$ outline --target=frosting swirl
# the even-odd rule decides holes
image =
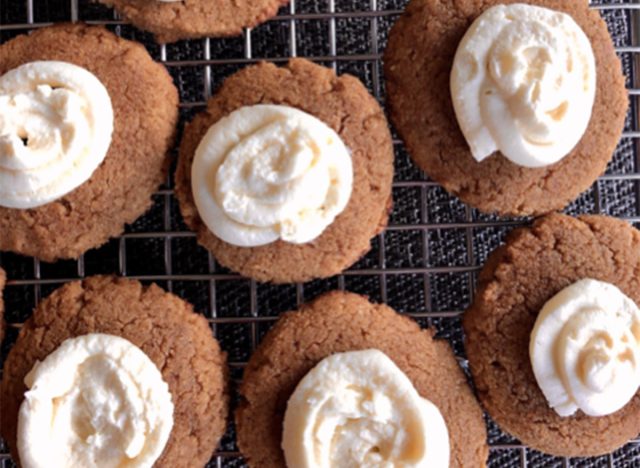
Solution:
[[[240,108],[211,126],[197,148],[192,167],[192,190],[198,213],[207,226],[217,237],[231,244],[248,247],[268,244],[279,239],[296,244],[310,242],[321,234],[345,208],[350,198],[353,181],[352,161],[348,150],[337,133],[317,118],[294,108],[276,105],[254,105]]]
[[[19,412],[17,444],[23,468],[98,466],[102,468],[131,467],[152,467],[163,451],[173,427],[173,405],[168,386],[159,370],[144,352],[124,338],[103,334],[89,334],[66,340],[41,362],[37,362],[25,379],[28,390]]]
[[[635,303],[614,285],[591,279],[584,279],[573,284],[561,291],[544,305],[536,321],[530,340],[530,358],[537,382],[552,408],[561,416],[569,416],[579,410],[590,416],[603,416],[616,412],[628,403],[640,387],[640,311]]]
[[[526,167],[540,167],[554,164],[570,153],[582,137],[588,126],[596,94],[596,68],[594,55],[589,39],[575,21],[567,14],[536,6],[521,4],[493,6],[478,17],[462,39],[455,56],[451,78],[451,94],[458,122],[475,159],[481,161],[498,151],[514,163]]]
[[[53,201],[69,193],[88,180],[104,159],[110,145],[113,128],[113,111],[109,94],[101,82],[91,73],[85,69],[69,63],[54,61],[37,61],[25,64],[9,71],[0,77],[0,206],[21,209],[35,208]]]
[[[288,402],[284,420],[282,445],[288,467],[303,468],[328,468],[338,466],[348,468],[375,468],[392,466],[445,468],[449,466],[450,447],[446,424],[438,408],[429,401],[420,396],[407,376],[383,353],[376,349],[335,354],[324,359],[301,380]]]

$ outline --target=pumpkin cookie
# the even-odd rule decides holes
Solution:
[[[382,109],[359,81],[350,75],[338,76],[331,70],[302,59],[294,59],[285,67],[264,63],[246,68],[227,79],[221,88],[209,102],[207,109],[186,126],[181,144],[176,177],[176,194],[186,224],[197,233],[199,243],[209,250],[222,265],[254,279],[279,283],[306,281],[339,273],[354,263],[371,248],[370,240],[386,226],[391,202],[391,185],[393,177],[393,154],[391,138]]]
[[[141,29],[152,32],[160,43],[174,42],[178,40],[211,36],[216,37],[238,35],[242,34],[243,28],[252,28],[276,15],[279,8],[288,3],[288,0],[226,0],[213,2],[208,0],[99,0],[104,4],[114,7],[122,16]]]
[[[391,118],[416,164],[448,191],[480,210],[507,215],[538,215],[563,208],[589,187],[604,172],[620,138],[628,105],[624,76],[605,22],[597,11],[589,10],[589,1],[534,0],[522,5],[520,0],[491,0],[480,2],[472,0],[412,0],[392,30],[384,57],[386,82]]]
[[[65,258],[76,258],[89,249],[102,245],[111,237],[122,234],[125,224],[133,222],[152,205],[151,196],[164,180],[168,163],[166,155],[172,144],[178,116],[178,93],[166,69],[153,61],[142,45],[122,39],[103,28],[78,24],[46,27],[0,45],[0,112],[9,114],[7,134],[12,134],[11,145],[3,148],[11,154],[0,154],[0,250],[7,250],[49,261]],[[39,157],[22,157],[31,172],[17,174],[11,163],[13,153],[19,155],[25,152]],[[51,110],[51,114],[37,114],[44,105]]]
[[[604,370],[611,370],[609,358],[600,353],[597,337],[611,336],[611,350],[618,349],[613,331],[623,307],[607,313],[604,328],[597,318],[589,318],[597,307],[580,305],[584,300],[574,292],[586,289],[584,285],[609,283],[603,288],[599,285],[595,295],[610,305],[617,303],[603,295],[615,287],[636,304],[640,304],[640,232],[623,221],[603,216],[583,216],[576,219],[565,215],[553,214],[536,221],[532,227],[517,230],[510,234],[505,245],[494,252],[481,272],[474,302],[464,317],[467,355],[479,398],[488,412],[502,428],[533,448],[559,456],[594,456],[610,452],[621,446],[640,432],[640,391],[627,402],[605,401],[606,405],[620,403],[621,409],[614,412],[606,411],[600,416],[592,416],[585,413],[597,412],[603,401],[597,402],[593,397],[606,391],[610,384],[594,386],[591,382],[606,381],[606,373],[598,374],[589,356],[597,357]],[[553,376],[574,348],[580,350],[580,369],[569,366],[562,373],[568,376],[563,380]],[[581,325],[571,334],[574,345],[565,346],[562,355],[557,355],[562,338],[575,325]],[[568,296],[571,305],[545,325],[542,315],[564,306]],[[537,351],[549,339],[557,344],[542,362]],[[570,317],[575,317],[557,336],[547,325],[560,323]],[[639,352],[640,332],[633,338],[634,325],[631,320],[632,339],[621,337],[628,345],[637,340],[635,353]],[[542,370],[534,374],[530,346]],[[576,382],[569,376],[577,369],[585,382]],[[561,397],[555,411],[550,405],[554,394]],[[634,375],[633,371],[625,368],[617,378]],[[621,365],[625,365],[627,351],[620,352]],[[621,330],[626,333],[627,319],[623,319]],[[585,344],[581,339],[596,336]],[[569,397],[565,394],[565,386],[570,386]],[[571,309],[579,306],[578,314],[573,314]],[[616,394],[604,400],[617,400]],[[532,335],[534,327],[542,333]],[[551,389],[543,394],[542,388]]]
[[[488,453],[485,427],[482,412],[448,344],[440,340],[433,340],[433,332],[423,330],[412,320],[397,313],[385,305],[376,305],[359,295],[337,291],[326,294],[297,311],[284,314],[266,336],[251,358],[245,370],[240,392],[241,400],[236,415],[238,444],[243,455],[251,466],[268,468],[286,466],[282,449],[283,423],[287,403],[303,377],[320,362],[337,353],[374,349],[385,354],[408,378],[421,396],[429,400],[439,409],[447,426],[450,449],[450,467],[484,466]]]
[[[191,305],[154,285],[145,288],[140,282],[112,277],[94,277],[67,284],[40,303],[33,315],[24,325],[5,363],[1,392],[2,400],[2,432],[15,460],[19,461],[16,439],[20,443],[18,421],[28,409],[32,396],[25,400],[25,379],[33,379],[34,373],[46,373],[42,367],[49,366],[47,357],[70,346],[70,340],[91,337],[90,344],[110,336],[122,342],[126,340],[152,361],[168,388],[173,405],[173,425],[156,466],[183,466],[187,459],[191,466],[204,466],[209,460],[225,429],[228,406],[227,371],[224,354],[216,341],[206,320],[194,312]],[[121,391],[111,379],[103,381],[102,399],[92,400],[90,390],[82,390],[85,406],[124,394],[130,385],[124,378]],[[120,373],[128,372],[127,365],[141,360],[135,356],[135,360],[112,360],[109,369],[116,367]],[[127,425],[120,436],[102,439],[105,444],[128,440],[131,428]],[[131,372],[132,379],[148,380],[147,371]],[[82,363],[82,374],[92,371],[91,358]],[[134,393],[132,398],[144,403],[158,403],[144,400],[145,392]],[[98,422],[103,421],[99,403],[93,412]],[[78,424],[75,429],[79,438],[88,428]],[[96,381],[114,371],[95,372]],[[63,400],[71,399],[75,391],[72,386]],[[111,426],[106,424],[94,430],[107,432]],[[22,434],[28,429],[27,423],[21,418]],[[121,412],[123,417],[129,415],[126,405]],[[40,397],[49,390],[45,387],[40,389]],[[149,440],[153,437],[145,432],[144,439]],[[138,445],[132,443],[130,450],[135,451]],[[79,409],[75,414],[82,420],[82,414]],[[76,349],[84,350],[83,346],[76,344]],[[92,438],[88,438],[85,445],[90,445]],[[69,427],[62,424],[64,431]]]

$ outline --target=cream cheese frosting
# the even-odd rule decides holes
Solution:
[[[373,349],[334,354],[321,361],[302,379],[289,399],[285,415],[282,444],[288,468],[378,468],[401,467],[445,468],[449,466],[450,449],[447,427],[439,409],[428,400],[420,396],[407,376],[381,351]]]
[[[54,467],[59,468],[84,467],[116,468],[127,467],[132,468],[151,467],[162,453],[167,442],[173,425],[173,405],[168,386],[159,370],[144,352],[124,338],[103,334],[89,334],[66,340],[42,361],[37,363],[24,379],[28,390],[19,411],[17,443],[22,468]]]
[[[595,59],[589,39],[571,16],[561,12],[527,4],[496,5],[488,9],[474,21],[460,43],[454,60],[450,83],[452,100],[459,125],[475,159],[480,162],[498,151],[514,163],[526,167],[542,167],[556,163],[569,154],[581,139],[589,124],[596,93],[596,68]]]
[[[35,208],[53,201],[69,193],[87,181],[104,160],[111,142],[114,122],[113,108],[108,92],[99,79],[86,69],[69,63],[56,61],[34,61],[17,67],[0,76],[0,206],[19,209]]]
[[[192,192],[199,215],[211,232],[224,241],[234,245],[247,247],[264,245],[280,240],[297,244],[307,243],[318,237],[346,207],[351,196],[353,181],[353,169],[350,153],[338,134],[322,121],[311,115],[292,107],[277,105],[255,105],[239,108],[210,127],[197,148],[191,170]]]
[[[562,417],[573,415],[578,410],[590,416],[602,416],[614,413],[626,405],[640,388],[640,311],[635,303],[614,285],[592,279],[583,279],[565,288],[549,300],[540,311],[531,335],[529,352],[532,366],[538,384],[550,405]]]

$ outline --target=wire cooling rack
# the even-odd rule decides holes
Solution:
[[[9,281],[6,291],[6,317],[10,328],[1,352],[4,360],[22,324],[38,301],[65,282],[95,274],[116,274],[159,284],[194,304],[210,321],[213,330],[229,357],[232,376],[236,384],[253,349],[280,313],[329,290],[340,288],[365,294],[417,319],[424,326],[436,327],[439,336],[450,341],[464,368],[465,364],[460,317],[473,296],[476,275],[490,251],[499,245],[508,231],[527,220],[501,218],[480,214],[449,195],[413,165],[400,141],[395,136],[396,173],[393,191],[395,203],[388,230],[374,239],[371,252],[343,275],[310,283],[278,286],[260,284],[243,278],[219,266],[205,249],[200,248],[181,220],[170,177],[154,197],[153,209],[129,227],[124,235],[76,260],[46,264],[33,259],[6,253],[0,254],[0,264],[7,270]],[[166,65],[181,92],[181,125],[204,107],[206,100],[225,78],[246,65],[263,59],[281,63],[293,56],[304,56],[339,72],[357,75],[383,104],[385,92],[380,59],[390,28],[406,5],[406,0],[292,0],[274,19],[235,38],[193,40],[165,46],[156,45],[150,36],[123,22],[110,9],[86,0],[0,0],[0,42],[54,22],[82,21],[105,26],[123,37],[144,43],[154,58]],[[640,161],[637,146],[640,139],[637,110],[640,93],[640,2],[602,1],[592,2],[607,21],[627,76],[631,105],[624,136],[605,175],[566,210],[570,213],[601,213],[620,217],[640,225]],[[488,419],[491,467],[640,467],[640,438],[610,455],[591,459],[566,459],[550,457],[528,449],[504,433]],[[231,426],[210,463],[211,468],[243,466]],[[5,445],[0,442],[0,461],[3,467],[14,467]]]

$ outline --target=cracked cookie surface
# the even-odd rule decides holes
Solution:
[[[611,283],[640,305],[640,232],[624,221],[604,216],[584,216],[577,218],[555,213],[539,220],[530,228],[519,229],[509,235],[505,244],[491,254],[480,275],[475,301],[465,314],[463,324],[466,337],[465,347],[477,392],[486,410],[501,427],[535,449],[561,456],[594,456],[610,452],[640,433],[640,392],[620,411],[605,417],[590,417],[579,411],[574,416],[562,418],[550,408],[535,379],[529,357],[530,335],[540,310],[547,301],[562,289],[583,278],[591,278]]]
[[[414,162],[449,192],[459,197],[465,202],[485,212],[495,212],[506,215],[538,215],[561,209],[587,189],[605,170],[620,139],[628,106],[628,98],[621,66],[605,23],[598,11],[590,10],[588,1],[538,0],[524,2],[565,12],[573,17],[590,39],[597,64],[597,88],[595,101],[588,129],[576,147],[561,162],[542,168],[532,169],[519,166],[497,153],[480,163],[473,158],[456,120],[449,87],[451,69],[458,44],[472,22],[485,10],[498,4],[523,3],[519,0],[412,0],[391,31],[384,57],[386,83],[391,119],[405,143]]]
[[[286,466],[281,448],[282,424],[287,402],[299,381],[321,360],[334,353],[376,348],[385,353],[406,374],[420,394],[434,403],[440,410],[447,424],[451,448],[451,467],[477,467],[486,465],[488,451],[483,414],[447,341],[434,339],[432,331],[420,329],[416,322],[399,314],[385,305],[372,303],[360,295],[334,290],[295,311],[284,314],[268,333],[252,356],[245,370],[240,390],[241,399],[236,414],[238,445],[250,466],[264,468],[278,468]]]
[[[391,202],[391,185],[393,177],[393,150],[391,137],[383,111],[359,80],[351,75],[336,76],[332,70],[303,59],[293,59],[284,67],[263,63],[248,67],[229,77],[208,104],[206,111],[198,115],[186,126],[182,139],[176,177],[176,193],[185,222],[197,234],[199,243],[209,250],[222,265],[241,274],[258,280],[278,283],[299,282],[335,275],[353,264],[371,248],[370,240],[386,226]],[[347,207],[318,238],[305,244],[295,244],[279,241],[263,246],[249,248],[234,246],[219,239],[209,230],[198,215],[191,190],[191,165],[198,144],[211,125],[238,108],[256,104],[280,104],[297,108],[319,118],[337,132],[351,152],[354,172],[353,190]]]
[[[139,347],[157,366],[169,387],[174,405],[174,425],[163,454],[156,462],[155,466],[187,466],[204,466],[209,460],[225,429],[228,410],[228,374],[225,355],[220,349],[205,318],[195,313],[190,304],[154,285],[147,287],[136,281],[113,277],[99,276],[67,284],[54,292],[37,307],[32,316],[24,325],[5,363],[1,388],[2,432],[17,462],[16,437],[18,411],[25,391],[24,378],[38,360],[42,360],[68,338],[91,333],[105,333],[123,337]]]
[[[161,43],[168,43],[183,39],[240,35],[244,28],[252,28],[276,15],[280,7],[287,4],[289,0],[187,0],[173,1],[151,0],[99,0],[100,2],[113,7],[130,22],[139,28],[153,33],[157,41]]]
[[[167,153],[173,143],[178,114],[178,93],[169,74],[163,66],[154,62],[142,45],[120,38],[103,28],[76,24],[65,24],[38,29],[29,35],[22,35],[0,45],[0,75],[20,65],[37,60],[55,60],[69,62],[87,69],[99,79],[109,92],[114,112],[114,128],[111,144],[104,160],[88,181],[60,199],[34,209],[20,210],[0,207],[0,250],[7,250],[49,261],[60,259],[75,259],[90,248],[98,247],[124,231],[124,225],[132,222],[151,207],[153,194],[164,180],[168,162]]]

